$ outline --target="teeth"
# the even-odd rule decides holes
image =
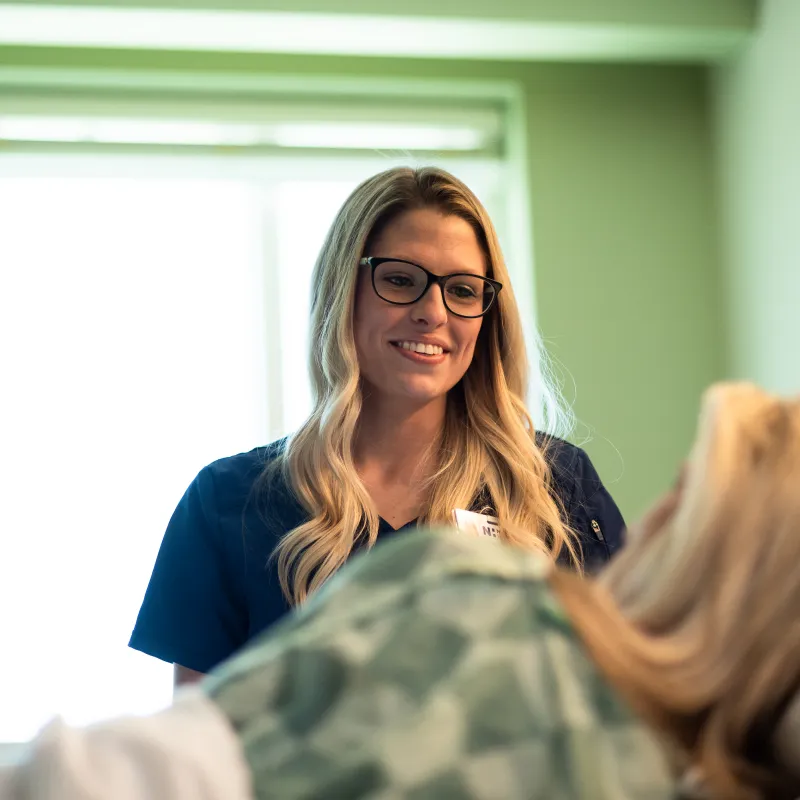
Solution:
[[[444,352],[442,347],[437,345],[426,344],[409,341],[402,341],[395,344],[403,349],[427,355],[439,355]]]

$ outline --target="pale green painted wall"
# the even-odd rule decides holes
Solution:
[[[724,353],[711,147],[703,73],[690,69],[590,67],[562,68],[552,75],[536,70],[528,81],[534,238],[539,322],[550,349],[575,378],[576,412],[595,437],[587,447],[607,481],[622,475],[613,492],[628,515],[639,512],[654,493],[671,481],[692,439],[700,394],[708,384],[722,376]]]
[[[300,74],[329,74],[520,80],[526,90],[537,298],[540,325],[551,350],[576,383],[576,415],[594,434],[587,447],[627,517],[639,513],[646,502],[670,481],[691,440],[701,390],[721,375],[724,363],[709,122],[704,69],[690,67],[511,64],[255,55],[39,50],[31,48],[0,48],[0,64],[237,71]]]
[[[800,4],[795,0],[767,0],[762,7],[760,31],[740,58],[716,71],[714,83],[719,141],[720,183],[725,235],[725,287],[728,303],[727,328],[730,345],[730,372],[736,378],[755,381],[770,390],[788,394],[800,394],[800,160],[800,46]]]

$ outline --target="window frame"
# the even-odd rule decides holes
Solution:
[[[325,163],[327,178],[352,174],[352,164],[374,163],[375,171],[400,163],[437,163],[454,172],[494,167],[501,161],[505,215],[505,246],[509,272],[522,320],[533,376],[538,375],[538,336],[536,328],[533,252],[527,154],[526,112],[522,85],[512,81],[441,81],[365,78],[234,76],[162,73],[142,75],[110,71],[0,69],[0,115],[12,87],[16,97],[37,89],[70,87],[104,94],[120,90],[174,92],[194,100],[206,91],[247,93],[252,101],[267,90],[274,95],[310,97],[324,92],[328,97],[350,97],[412,100],[416,97],[428,103],[443,98],[498,104],[504,125],[500,155],[452,153],[368,154],[362,151],[338,151],[337,166],[331,167],[331,150],[287,149],[277,153],[202,152],[188,147],[130,148],[103,145],[74,147],[42,144],[4,146],[0,154],[0,175],[22,173],[26,156],[48,162],[56,175],[75,174],[97,155],[113,160],[130,175],[138,174],[136,164],[161,162],[165,175],[217,178],[236,175],[277,180],[308,173]],[[272,370],[281,358],[281,338],[273,317],[265,313],[269,343],[267,370]],[[284,402],[279,389],[270,388],[268,399],[270,434],[283,426]],[[0,765],[17,760],[24,749],[24,743],[0,742]],[[535,379],[529,390],[529,404],[535,416],[543,404]]]

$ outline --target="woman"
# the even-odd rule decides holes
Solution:
[[[524,405],[527,365],[520,319],[493,226],[482,205],[466,186],[440,169],[392,169],[365,181],[345,202],[327,236],[313,275],[311,357],[314,409],[306,423],[289,439],[211,464],[198,475],[177,507],[164,538],[130,645],[176,665],[177,683],[199,678],[305,599],[335,573],[355,551],[415,525],[449,524],[456,508],[497,516],[502,539],[525,549],[545,551],[563,563],[594,572],[622,543],[623,519],[584,452],[562,441],[537,434]]]
[[[59,800],[107,796],[141,799],[366,798],[465,800],[668,800],[792,800],[800,796],[800,468],[800,401],[784,402],[743,384],[715,387],[706,398],[699,434],[681,482],[632,534],[629,545],[599,579],[584,579],[552,566],[547,557],[460,534],[420,532],[385,544],[347,566],[302,608],[196,688],[181,690],[174,707],[153,718],[116,722],[82,733],[54,723],[40,738],[27,763],[0,779],[0,800]]]

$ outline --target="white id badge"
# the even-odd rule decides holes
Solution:
[[[500,536],[499,520],[495,517],[490,516],[462,509],[455,509],[453,512],[453,517],[456,527],[460,530],[471,535],[499,540]]]

